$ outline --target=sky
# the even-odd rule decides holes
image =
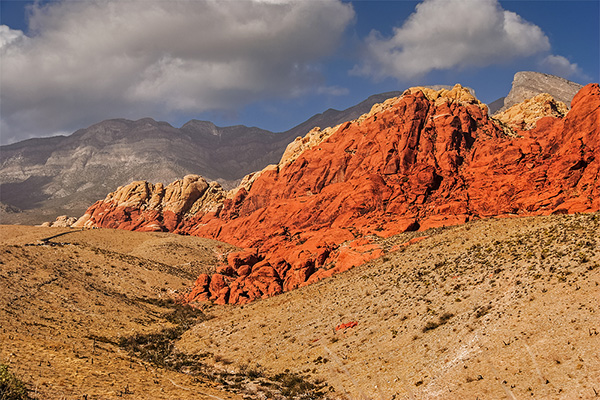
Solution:
[[[460,83],[474,89],[479,100],[488,103],[508,94],[515,72],[529,70],[558,75],[581,84],[600,81],[600,0],[425,0],[421,1],[263,0],[0,0],[0,145],[36,137],[68,134],[109,118],[141,119],[147,116],[179,127],[191,119],[210,120],[220,127],[241,124],[282,132],[329,108],[341,110],[361,102],[371,95],[421,85]]]

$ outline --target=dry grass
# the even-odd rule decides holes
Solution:
[[[211,271],[216,261],[230,250],[231,246],[198,238],[104,230],[71,233],[53,240],[57,245],[32,246],[38,239],[66,230],[25,227],[0,227],[0,361],[27,383],[34,398],[99,399],[273,398],[422,399],[490,398],[592,399],[600,393],[600,213],[585,215],[492,219],[426,232],[429,238],[325,281],[280,296],[237,307],[207,307],[193,312],[168,300],[188,290],[198,271]],[[388,250],[424,232],[377,240]],[[357,320],[356,327],[335,331],[336,325]]]
[[[43,399],[147,399],[149,395],[156,399],[238,398],[215,388],[216,384],[206,380],[202,381],[133,356],[117,345],[120,340],[137,335],[150,335],[179,325],[176,305],[169,300],[188,290],[196,276],[192,261],[214,266],[218,251],[231,249],[231,246],[198,238],[182,238],[181,247],[191,255],[185,263],[181,255],[163,254],[158,258],[147,252],[146,257],[136,256],[141,248],[151,248],[170,241],[173,235],[101,230],[75,232],[55,238],[45,245],[38,240],[70,229],[44,228],[0,225],[0,362],[9,365],[14,373],[27,383],[31,397]]]
[[[185,334],[177,345],[186,352],[213,351],[230,360],[252,360],[268,370],[276,371],[286,368],[329,383],[335,396],[351,398],[391,399],[407,398],[428,399],[485,398],[593,398],[600,390],[600,318],[600,215],[596,214],[483,220],[451,228],[430,231],[428,239],[317,284],[273,298],[236,308],[215,309],[216,317],[197,326]],[[333,327],[349,321],[359,321],[356,327],[336,332]],[[411,235],[402,235],[383,241],[388,245],[405,242]]]

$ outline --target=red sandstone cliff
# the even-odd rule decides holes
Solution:
[[[417,88],[409,90],[399,98],[388,100],[357,120],[323,130],[316,129],[291,144],[281,162],[247,178],[238,189],[229,193],[197,176],[189,176],[166,187],[139,181],[121,188],[88,209],[78,225],[138,230],[164,230],[219,239],[248,249],[229,256],[227,265],[220,266],[213,276],[201,275],[189,297],[190,301],[212,300],[218,303],[243,303],[311,283],[384,254],[368,235],[389,236],[400,232],[461,223],[474,218],[513,214],[524,215],[600,211],[600,88],[596,83],[584,87],[571,102],[572,108],[564,118],[551,116],[538,119],[548,109],[532,103],[509,115],[513,119],[524,113],[528,119],[526,124],[505,120],[501,123],[489,118],[486,107],[458,85],[452,91]]]

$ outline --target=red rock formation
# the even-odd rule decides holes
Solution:
[[[241,303],[270,296],[314,282],[383,255],[383,249],[368,238],[374,235],[385,237],[402,232],[463,223],[469,219],[500,215],[527,215],[600,210],[600,87],[590,83],[572,100],[572,108],[565,118],[548,117],[537,120],[535,128],[508,136],[497,122],[487,117],[487,108],[459,86],[450,91],[417,88],[407,91],[404,96],[374,107],[372,112],[358,119],[327,130],[310,132],[310,139],[294,142],[279,166],[271,166],[245,180],[241,187],[227,195],[216,185],[209,186],[198,177],[189,177],[175,184],[170,192],[160,186],[137,182],[119,190],[91,207],[79,224],[139,230],[159,229],[214,238],[248,249],[230,256],[212,277],[201,275],[188,299],[193,302],[211,300],[217,303]],[[182,198],[165,193],[181,193]]]
[[[344,330],[350,328],[356,327],[358,324],[358,322],[356,321],[352,321],[338,325],[335,327],[335,331]]]

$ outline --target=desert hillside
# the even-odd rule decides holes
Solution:
[[[213,240],[162,233],[145,233],[103,229],[84,230],[0,225],[0,399],[135,399],[229,399],[258,398],[289,399],[323,395],[325,383],[310,380],[302,374],[281,369],[267,375],[246,361],[225,362],[218,351],[191,355],[182,351],[175,342],[195,324],[227,311],[227,306],[217,313],[215,307],[207,303],[194,308],[182,304],[182,299],[190,290],[195,278],[201,273],[214,273],[219,261],[238,248]],[[29,397],[11,397],[9,390],[15,389],[19,393],[27,392]]]
[[[126,346],[119,346],[132,337],[145,338],[151,333],[167,332],[176,336],[189,324],[206,316],[201,310],[192,312],[177,306],[173,301],[187,289],[205,265],[214,264],[221,253],[230,250],[231,246],[209,240],[165,234],[143,234],[121,231],[100,230],[82,231],[65,229],[16,226],[0,226],[0,362],[9,366],[12,372],[27,384],[31,397],[39,399],[115,399],[119,398],[156,399],[239,398],[214,388],[213,379],[199,378],[165,370],[158,349],[148,348],[157,355],[152,363],[132,356]],[[40,240],[62,233],[66,234],[46,241]]]
[[[201,351],[216,351],[226,360],[248,360],[266,372],[286,368],[326,380],[338,393],[351,399],[595,399],[600,392],[600,213],[575,215],[479,220],[455,227],[423,231],[424,239],[354,269],[315,284],[241,307],[218,309],[222,312],[214,319],[201,323],[184,335],[178,346],[194,355]],[[409,242],[416,235],[406,233],[387,239],[382,245],[392,249],[399,243]]]
[[[144,233],[98,229],[82,231],[64,229],[2,226],[2,274],[0,278],[0,360],[27,384],[34,398],[86,399],[261,398],[432,399],[489,398],[592,399],[600,390],[600,288],[600,213],[478,220],[459,226],[406,233],[376,240],[386,252],[383,256],[351,270],[303,288],[241,306],[203,304],[194,312],[169,302],[188,289],[196,274],[236,248],[216,241],[164,233]],[[69,234],[46,241],[39,240],[64,232]]]

